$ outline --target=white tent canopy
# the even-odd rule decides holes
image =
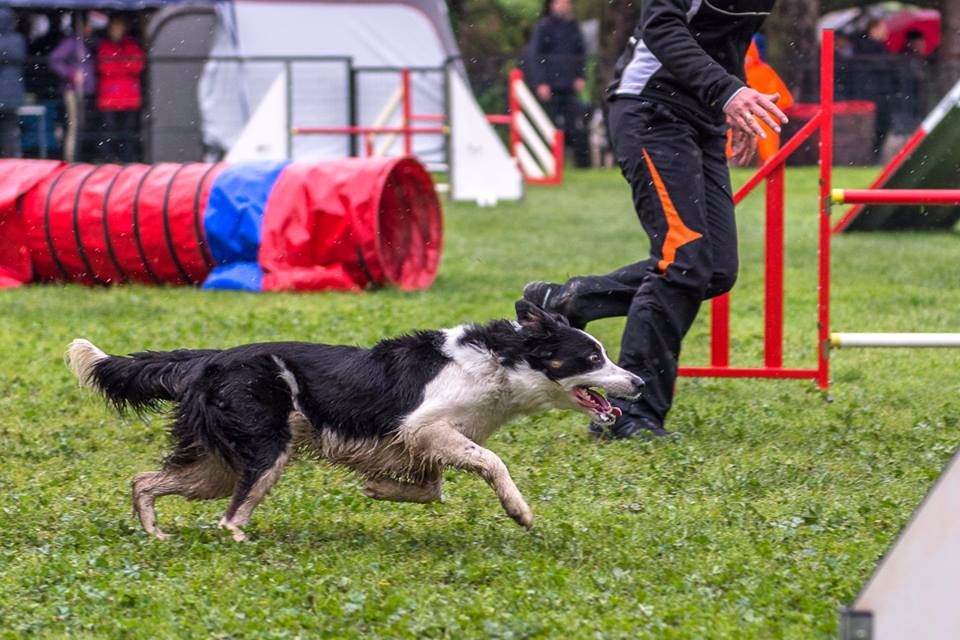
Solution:
[[[226,150],[230,161],[291,159],[302,160],[349,156],[352,146],[347,134],[297,135],[288,140],[289,127],[333,127],[374,124],[400,85],[399,67],[417,68],[412,77],[412,112],[418,114],[445,114],[451,121],[449,146],[440,134],[419,134],[414,137],[414,152],[424,163],[450,163],[452,195],[457,199],[485,201],[516,199],[522,195],[522,179],[512,159],[481,112],[456,61],[458,54],[443,1],[436,0],[321,0],[317,1],[235,0],[230,12],[222,10],[211,53],[198,89],[205,145]],[[398,155],[404,150],[399,138],[383,155]],[[389,141],[386,135],[377,137],[377,147],[383,149]],[[401,125],[399,112],[384,125]]]

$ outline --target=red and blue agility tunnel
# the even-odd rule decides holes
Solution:
[[[442,214],[432,180],[421,164],[410,158],[375,158],[310,163],[107,165],[66,164],[54,161],[0,160],[0,288],[17,286],[34,281],[65,281],[104,285],[132,282],[191,285],[254,291],[299,290],[359,290],[384,284],[415,290],[428,287],[437,275],[442,245]]]

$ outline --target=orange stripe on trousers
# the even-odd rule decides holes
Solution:
[[[662,258],[658,263],[658,267],[662,273],[669,265],[673,263],[675,258],[677,249],[686,244],[702,237],[700,233],[693,231],[684,224],[675,207],[663,181],[645,148],[643,153],[649,169],[668,224],[668,231],[662,247]]]

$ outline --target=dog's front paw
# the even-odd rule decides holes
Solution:
[[[523,499],[515,499],[504,503],[504,508],[510,517],[521,526],[527,529],[532,528],[534,520],[534,514],[530,508]]]
[[[222,519],[218,524],[218,528],[229,531],[234,541],[239,542],[246,542],[248,539],[246,535],[239,526],[225,519]]]
[[[387,500],[390,494],[384,490],[385,488],[381,483],[374,480],[367,480],[362,487],[362,492],[365,497],[378,500]]]

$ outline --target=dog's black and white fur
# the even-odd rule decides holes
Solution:
[[[154,503],[156,497],[174,494],[193,499],[233,498],[219,526],[230,530],[237,541],[246,539],[242,529],[296,450],[305,450],[333,463],[351,468],[365,476],[364,494],[375,499],[426,503],[440,499],[443,468],[453,467],[476,472],[492,486],[507,513],[522,526],[532,527],[533,515],[498,455],[480,445],[514,415],[554,408],[579,409],[599,421],[612,422],[618,413],[595,389],[620,397],[636,397],[644,382],[610,361],[598,340],[533,305],[519,301],[517,322],[504,320],[437,331],[426,331],[380,342],[370,349],[292,342],[253,344],[225,350],[187,350],[136,353],[125,357],[108,355],[83,338],[72,342],[65,357],[79,381],[98,390],[121,411],[156,409],[166,401],[173,401],[172,450],[159,471],[138,473],[132,480],[134,508],[145,531],[161,539],[167,536],[157,527]]]

